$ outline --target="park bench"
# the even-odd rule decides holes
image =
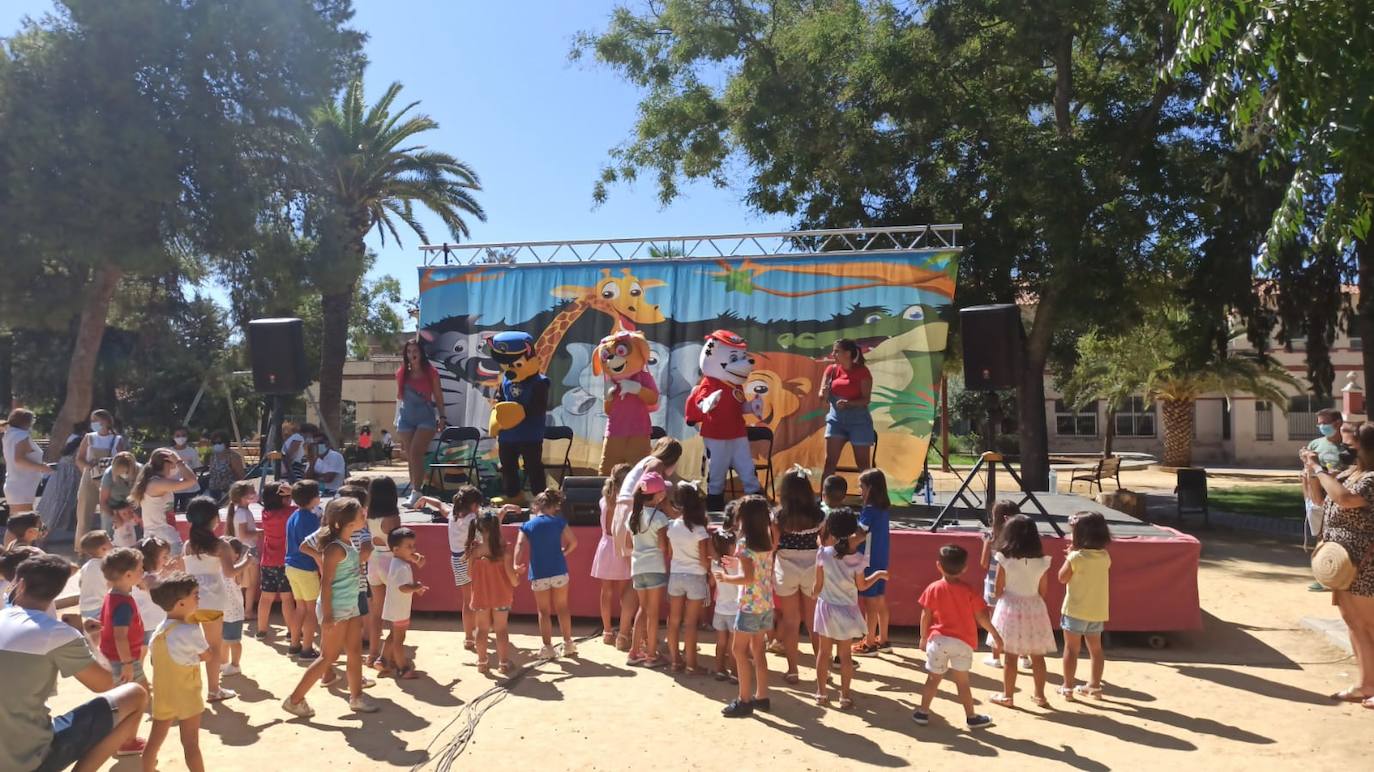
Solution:
[[[1099,492],[1103,491],[1102,480],[1107,479],[1115,479],[1118,489],[1122,488],[1119,475],[1122,460],[1116,456],[1109,456],[1099,460],[1092,469],[1072,476],[1070,483],[1069,492],[1072,493],[1074,483],[1084,480],[1088,485],[1090,495],[1094,484],[1098,487]]]

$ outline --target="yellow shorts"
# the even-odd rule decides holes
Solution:
[[[599,466],[599,475],[609,475],[612,467],[619,463],[635,464],[650,454],[651,445],[648,435],[637,435],[635,436],[609,437],[604,438],[601,458]]]
[[[317,572],[303,570],[288,566],[285,569],[287,579],[290,586],[292,595],[295,599],[312,602],[317,600],[320,595],[320,580]]]

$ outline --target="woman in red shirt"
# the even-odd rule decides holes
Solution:
[[[826,419],[826,454],[822,480],[835,472],[841,451],[846,443],[851,444],[857,467],[862,470],[870,467],[870,450],[876,442],[876,434],[869,408],[872,386],[872,376],[864,364],[863,352],[855,340],[844,338],[833,343],[831,355],[834,362],[825,370],[819,396],[829,402],[830,407]]]
[[[419,497],[426,468],[425,460],[435,433],[446,426],[445,408],[439,374],[424,354],[418,339],[405,342],[402,353],[403,362],[396,372],[397,390],[397,434],[407,457],[411,487],[410,505],[414,506]]]

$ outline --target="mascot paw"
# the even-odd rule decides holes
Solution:
[[[716,391],[699,401],[698,406],[703,413],[710,413],[719,403],[723,393],[722,391]]]
[[[760,396],[749,400],[745,405],[746,412],[750,413],[757,417],[762,418],[763,416],[763,398]]]
[[[621,393],[633,395],[639,394],[642,389],[642,385],[638,381],[632,380],[625,380],[618,383],[618,386]]]
[[[499,402],[494,405],[492,415],[492,424],[500,431],[513,429],[524,420],[526,414],[523,406],[516,402]]]

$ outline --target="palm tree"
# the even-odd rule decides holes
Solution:
[[[1147,385],[1147,396],[1162,403],[1164,442],[1162,465],[1168,467],[1185,467],[1191,465],[1196,400],[1204,394],[1219,392],[1229,397],[1237,393],[1247,393],[1259,400],[1267,401],[1284,408],[1291,389],[1301,385],[1270,357],[1252,352],[1232,353],[1224,357],[1218,356],[1196,364],[1172,364],[1156,371]]]
[[[313,216],[320,243],[314,273],[321,293],[322,327],[319,404],[323,421],[337,438],[340,425],[342,371],[347,352],[349,316],[366,264],[365,237],[376,228],[384,244],[388,235],[400,243],[397,219],[427,243],[427,233],[415,216],[416,203],[438,215],[455,241],[469,236],[467,215],[485,221],[486,215],[471,193],[482,189],[476,172],[452,156],[414,143],[416,136],[439,127],[428,115],[410,114],[419,102],[392,110],[402,86],[394,82],[370,108],[365,104],[362,76],[351,81],[341,99],[317,109],[310,122],[308,144],[312,157],[310,186],[318,201]]]

